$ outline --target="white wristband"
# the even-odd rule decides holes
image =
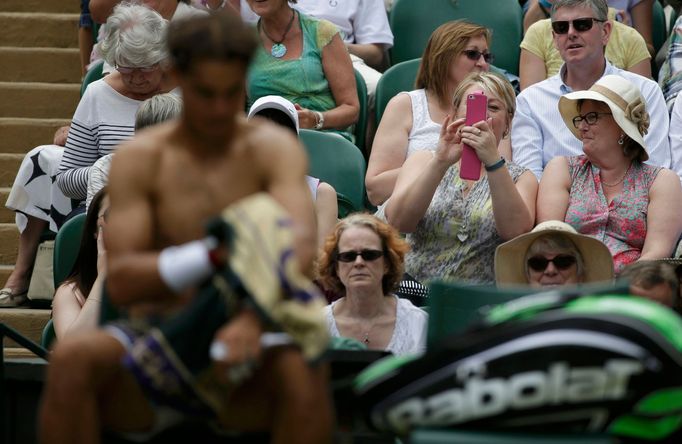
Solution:
[[[210,276],[214,271],[214,267],[210,259],[209,251],[217,245],[217,241],[213,238],[206,238],[206,239],[194,241],[177,246],[168,247],[161,251],[158,261],[158,268],[161,279],[174,292],[179,293],[190,287],[199,283]]]

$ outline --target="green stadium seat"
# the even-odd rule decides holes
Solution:
[[[102,78],[103,76],[103,70],[104,60],[99,60],[95,62],[94,61],[91,67],[87,72],[83,79],[80,91],[80,96],[82,97],[88,85],[93,82]]]
[[[368,113],[368,101],[367,88],[365,82],[360,73],[356,70],[354,70],[358,98],[360,107],[359,111],[358,120],[354,126],[355,145],[364,153],[366,152],[365,142],[366,138]]]
[[[55,290],[68,277],[75,263],[79,251],[83,227],[86,217],[86,213],[81,213],[68,220],[60,229],[57,234],[55,241],[53,264],[53,276]]]
[[[377,125],[380,121],[387,104],[394,96],[403,91],[408,91],[413,90],[418,69],[421,61],[420,57],[401,62],[394,65],[385,71],[378,82],[375,95],[375,114]]]
[[[397,0],[392,8],[389,20],[394,36],[394,45],[391,51],[392,64],[420,57],[432,32],[440,25],[451,20],[464,19],[485,26],[493,31],[491,52],[495,55],[495,65],[517,75],[520,53],[519,45],[522,37],[522,9],[517,0],[408,0]]]
[[[300,134],[300,139],[306,149],[309,159],[309,174],[333,186],[339,196],[339,216],[343,217],[352,211],[360,211],[364,209],[365,189],[364,180],[366,167],[364,158],[359,148],[338,134],[311,130],[301,129]]]

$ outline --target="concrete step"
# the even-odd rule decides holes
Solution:
[[[78,48],[78,14],[59,13],[23,12],[0,12],[0,46],[41,47]]]
[[[0,59],[5,67],[12,68],[0,70],[0,82],[36,82],[59,83],[79,83],[81,79],[79,52],[77,48],[35,48],[13,47],[0,47]]]
[[[23,154],[5,153],[0,153],[0,187],[11,187],[14,182],[18,169],[22,161],[24,156]]]
[[[79,100],[80,84],[23,83],[17,82],[0,82],[0,117],[15,117],[61,119],[68,119],[72,117]]]
[[[0,288],[3,287],[9,276],[14,268],[14,266],[12,265],[0,265]]]
[[[19,233],[17,226],[13,223],[0,223],[0,265],[8,265],[12,266],[16,263],[16,259],[18,247]]]
[[[4,308],[0,310],[0,321],[13,328],[29,339],[39,344],[41,339],[42,331],[50,318],[51,310],[47,309],[15,308]],[[4,346],[9,347],[20,347],[16,343],[6,338],[4,342]]]
[[[79,13],[80,9],[79,2],[72,0],[2,0],[0,3],[0,11],[5,12],[40,12],[63,13]]]
[[[9,195],[10,189],[9,187],[0,187],[0,223],[14,223],[15,219],[15,212],[5,207],[5,203]],[[0,286],[4,282],[0,272]]]
[[[0,118],[0,152],[5,153],[18,153],[25,154],[36,146],[49,144],[53,143],[54,133],[60,127],[71,124],[69,119],[47,119],[25,118]]]

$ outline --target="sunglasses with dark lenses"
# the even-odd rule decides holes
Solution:
[[[535,271],[541,272],[545,270],[551,261],[557,269],[561,270],[565,270],[576,264],[576,257],[571,255],[558,255],[551,259],[540,256],[535,256],[528,259],[527,263],[529,268]]]
[[[483,52],[476,50],[470,49],[462,50],[466,57],[473,61],[478,61],[482,55],[486,63],[492,63],[494,60],[494,55],[488,52]]]
[[[603,112],[588,112],[587,114],[575,116],[572,120],[573,125],[577,129],[582,121],[584,121],[589,125],[595,125],[598,120],[600,115],[612,115],[611,113]]]
[[[368,249],[364,249],[359,252],[354,251],[340,252],[337,257],[340,262],[354,262],[358,256],[361,256],[364,261],[373,261],[383,256],[383,251],[379,250]]]
[[[581,18],[575,19],[571,21],[555,21],[551,22],[552,30],[557,34],[567,34],[569,30],[569,26],[571,23],[575,31],[580,32],[585,32],[589,30],[593,27],[593,22],[604,22],[604,20],[597,19],[595,18],[587,17],[585,18]]]

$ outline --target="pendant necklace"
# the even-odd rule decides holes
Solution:
[[[292,9],[292,16],[281,38],[279,41],[270,36],[264,27],[265,26],[261,26],[261,20],[258,21],[258,28],[263,30],[266,37],[273,42],[271,49],[271,55],[276,58],[282,58],[287,52],[287,47],[283,43],[292,27],[296,13],[294,9]]]

